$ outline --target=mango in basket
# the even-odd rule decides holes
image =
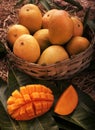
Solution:
[[[83,28],[83,24],[80,18],[76,16],[72,16],[71,19],[73,20],[74,28],[73,36],[82,36],[84,27]]]
[[[33,85],[28,85],[20,87],[20,90],[17,90],[13,91],[12,95],[8,98],[7,103],[7,109],[10,116],[16,120],[29,120],[42,115],[48,111],[52,106],[54,99],[53,93],[52,93],[51,89],[50,89],[47,87],[41,84],[31,84]]]
[[[51,45],[49,40],[49,36],[48,29],[41,29],[37,31],[36,31],[33,36],[34,36],[34,38],[38,41],[41,51],[41,52],[45,50],[47,47]]]
[[[30,34],[29,30],[24,26],[20,24],[12,24],[14,25],[10,25],[7,32],[7,39],[9,43],[9,44],[13,46],[14,43],[18,37],[24,34]]]
[[[32,34],[36,31],[40,29],[42,25],[42,15],[40,9],[38,8],[39,7],[33,4],[27,4],[23,6],[22,6],[20,10],[19,11],[18,17],[19,21],[19,23],[23,25],[29,29]]]
[[[18,57],[26,61],[31,62],[36,62],[40,56],[40,47],[36,39],[31,35],[27,34],[24,34],[20,36],[15,42],[13,48],[13,53]]]
[[[43,51],[38,61],[38,64],[43,64],[47,65],[50,64],[54,64],[55,63],[69,58],[68,54],[64,48],[65,47],[63,47],[59,45],[52,45],[50,46]]]
[[[63,10],[56,10],[51,16],[49,19],[49,23],[48,27],[49,31],[49,37],[50,41],[52,44],[56,44],[60,45],[64,44],[70,40],[73,35],[73,33],[74,25],[70,15],[67,11]]]
[[[74,37],[67,43],[66,48],[66,49],[70,56],[73,55],[75,55],[80,53],[84,51],[89,47],[90,43],[88,39],[84,37],[80,36],[76,36]]]
[[[48,28],[49,23],[51,15],[55,12],[56,12],[57,9],[50,9],[52,10],[49,10],[43,15],[42,20],[42,28]]]

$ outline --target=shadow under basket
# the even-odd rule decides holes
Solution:
[[[94,47],[95,38],[95,34],[94,34],[93,30],[90,29],[88,25],[85,30],[84,36],[88,38],[88,39],[91,43],[91,45],[83,52],[77,55],[75,55],[71,57],[70,58],[63,61],[58,62],[54,64],[48,65],[41,65],[34,63],[30,63],[23,60],[15,56],[9,47],[7,43],[5,43],[5,45],[7,52],[7,57],[11,64],[16,67],[33,77],[38,79],[49,80],[56,80],[67,79],[71,78],[76,74],[80,72],[89,66],[91,61],[93,57]]]

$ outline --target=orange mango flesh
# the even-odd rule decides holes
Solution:
[[[70,114],[74,111],[78,104],[78,95],[76,91],[72,85],[70,85],[62,94],[58,100],[54,110],[54,112],[60,115],[66,115]]]
[[[10,116],[16,120],[29,120],[38,116],[42,115],[48,111],[51,107],[53,103],[54,99],[54,97],[52,91],[47,87],[43,85],[37,84],[32,84],[34,85],[29,85],[20,87],[20,90],[15,90],[9,98],[8,97],[7,104],[7,109]]]

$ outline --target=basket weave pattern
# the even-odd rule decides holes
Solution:
[[[93,57],[92,57],[94,50],[94,43],[95,39],[94,32],[88,28],[87,34],[89,37],[88,39],[90,40],[91,44],[85,51],[81,53],[70,58],[63,61],[58,62],[54,64],[48,65],[41,65],[34,63],[30,63],[23,60],[15,56],[8,46],[6,42],[5,46],[6,48],[8,53],[7,56],[10,61],[12,64],[12,65],[17,67],[18,68],[19,68],[26,73],[38,79],[45,79],[49,80],[51,79],[55,80],[66,79],[71,77],[75,74],[79,72],[80,72],[86,68],[90,65],[90,61],[91,61]]]
[[[95,34],[94,33],[88,26],[87,28],[87,32],[86,30],[87,34],[86,35],[89,40],[90,40],[91,44],[88,49],[81,53],[72,57],[71,58],[64,61],[61,61],[54,64],[45,66],[46,65],[42,66],[34,63],[31,63],[24,61],[21,59],[15,56],[8,46],[8,45],[5,41],[5,46],[8,53],[7,52],[7,57],[10,61],[13,66],[15,66],[26,73],[38,79],[45,79],[49,80],[51,79],[55,80],[66,79],[71,77],[80,72],[86,68],[90,65],[90,61],[92,60],[94,51]],[[82,5],[85,9],[86,8],[88,4],[87,0],[77,0],[81,3],[82,1]],[[74,11],[75,10],[75,6],[74,8],[73,6],[69,4],[67,9],[68,9],[72,7]],[[41,5],[40,4],[39,6],[43,9]],[[37,0],[38,1],[37,5],[40,2]],[[81,17],[80,14],[79,15],[78,13],[79,17]],[[81,14],[83,13],[82,11]],[[67,2],[66,4],[68,4]]]

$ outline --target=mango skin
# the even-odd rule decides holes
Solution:
[[[73,22],[70,15],[67,11],[61,10],[56,10],[51,16],[49,20],[48,28],[49,30],[49,39],[52,44],[61,45],[62,45],[68,42],[71,38],[73,36],[74,26]]]

